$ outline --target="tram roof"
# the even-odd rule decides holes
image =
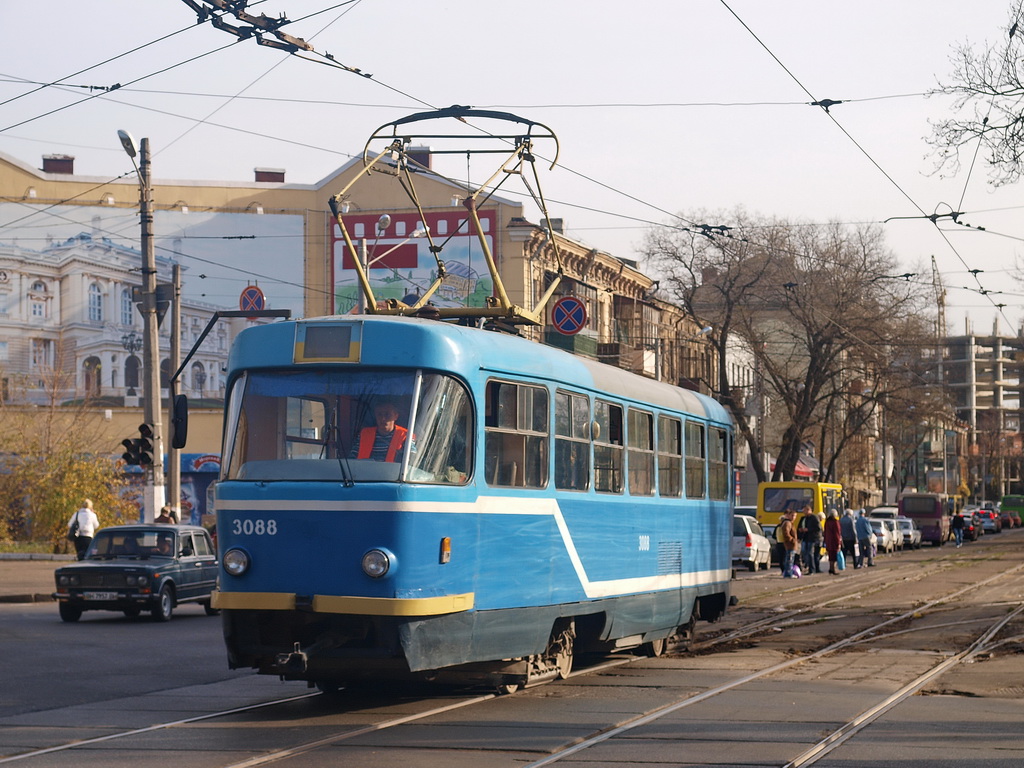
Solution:
[[[669,410],[691,413],[721,423],[730,423],[731,419],[721,404],[707,396],[569,353],[560,349],[508,334],[487,331],[440,321],[405,317],[343,315],[282,322],[252,327],[239,334],[230,355],[228,365],[229,377],[240,369],[261,369],[293,367],[296,330],[298,325],[361,325],[361,345],[360,362],[365,365],[400,366],[453,371],[471,380],[481,374],[534,380],[584,389],[598,396],[603,393]],[[352,363],[340,362],[324,365],[346,367]]]

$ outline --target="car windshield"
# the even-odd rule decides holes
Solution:
[[[174,558],[174,532],[159,529],[122,531],[118,530],[100,530],[93,541],[87,554],[87,559],[98,559],[102,560],[123,559]]]
[[[473,451],[473,421],[470,397],[462,383],[450,376],[414,370],[312,369],[246,373],[233,383],[226,432],[232,439],[226,446],[225,480],[253,481],[412,482],[420,483],[463,484],[469,481]]]

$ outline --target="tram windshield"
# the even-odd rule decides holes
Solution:
[[[246,373],[234,383],[227,418],[224,472],[225,480],[276,481],[397,482],[464,484],[469,480],[473,450],[473,423],[470,397],[464,386],[451,376],[412,370],[349,370],[305,368],[297,370]]]

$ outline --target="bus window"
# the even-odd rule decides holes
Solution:
[[[649,496],[654,495],[654,457],[653,434],[653,415],[630,408],[628,412],[628,453],[627,457],[628,467],[628,486],[630,495]]]
[[[686,424],[686,438],[685,442],[686,464],[686,498],[705,498],[705,481],[706,461],[704,425],[688,420]]]
[[[729,492],[728,435],[726,430],[710,426],[708,444],[709,464],[708,481],[710,498],[718,500],[727,500]]]
[[[600,492],[621,493],[623,489],[623,418],[621,406],[602,401],[596,401],[594,414],[597,427],[594,442],[595,489]]]
[[[587,396],[560,391],[555,396],[555,488],[566,490],[585,490],[589,488],[590,476],[590,411]]]
[[[485,455],[486,479],[490,486],[542,488],[546,487],[548,479],[548,391],[542,387],[504,381],[490,380],[486,387],[485,416]]]
[[[681,420],[663,415],[658,418],[658,480],[659,494],[664,497],[680,498],[682,494],[682,453]]]

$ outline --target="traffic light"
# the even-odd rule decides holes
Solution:
[[[152,424],[144,423],[139,426],[140,437],[135,442],[136,454],[139,465],[151,465],[153,462],[153,441],[154,433]]]
[[[125,451],[122,455],[122,459],[129,465],[140,465],[137,444],[137,439],[125,439],[120,442],[125,447]]]

